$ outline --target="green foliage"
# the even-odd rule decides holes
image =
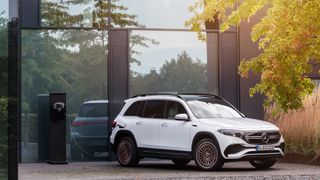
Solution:
[[[7,20],[4,16],[6,12],[0,12],[0,179],[6,177],[5,173],[6,173],[3,168],[7,166],[7,141],[8,143],[7,135],[8,125],[7,127],[8,121],[8,114],[7,107],[8,103],[7,94],[8,87],[7,89],[8,81],[8,35]]]
[[[23,112],[30,112],[37,113],[37,94],[43,94],[51,92],[67,92],[68,111],[72,113],[77,112],[79,107],[84,100],[101,99],[107,96],[107,57],[106,50],[107,48],[106,31],[77,31],[73,30],[41,31],[33,31],[25,30],[22,34],[22,67],[23,71],[22,82],[22,94],[23,100],[22,104]],[[34,103],[36,106],[29,106]]]
[[[0,130],[0,168],[2,167],[6,167],[8,159],[7,158],[7,147],[8,149],[7,143],[8,139],[7,138],[7,133],[8,125],[7,127],[8,121],[8,113],[7,109],[8,101],[6,97],[0,97],[0,125],[1,123]]]
[[[7,19],[4,18],[4,13],[6,12],[0,12],[0,96],[6,96],[7,94],[7,87],[8,81],[7,83],[8,75],[8,38]]]
[[[148,74],[143,74],[135,72],[131,72],[130,90],[132,95],[143,93],[154,92],[165,92],[169,91],[186,92],[203,92],[207,91],[207,69],[206,65],[198,60],[193,60],[188,54],[184,51],[177,55],[177,58],[173,58],[169,60],[161,67],[159,73],[155,70],[151,70]]]
[[[234,25],[238,25],[243,21],[248,20],[260,10],[264,10],[267,12],[258,23],[253,26],[251,34],[252,40],[258,43],[259,47],[262,51],[260,55],[249,60],[240,62],[239,73],[242,77],[248,77],[249,70],[261,76],[261,81],[250,89],[250,96],[256,93],[260,93],[266,96],[265,106],[275,102],[276,109],[285,111],[302,107],[302,99],[313,92],[314,86],[311,80],[306,75],[312,71],[311,63],[315,61],[320,62],[320,52],[319,48],[320,44],[320,8],[318,0],[301,1],[269,0],[245,0],[241,1],[237,0],[197,0],[190,10],[194,15],[191,19],[186,22],[187,26],[198,32],[199,38],[204,39],[204,35],[201,31],[204,27],[205,21],[214,21],[214,16],[222,21],[221,28],[222,32]]]
[[[22,111],[25,113],[37,113],[37,105],[38,101],[37,94],[43,94],[51,92],[67,92],[68,113],[76,113],[82,102],[87,100],[102,99],[107,99],[107,70],[108,30],[22,30]],[[88,0],[81,0],[59,1],[55,2],[44,0],[42,2],[42,22],[44,26],[58,27],[75,26],[91,26],[103,29],[108,27],[108,10],[109,6],[108,1],[103,1],[99,0],[95,1],[93,6],[88,6],[82,14],[75,14],[70,12],[72,6],[76,5],[80,5],[84,7],[93,2]],[[112,21],[111,26],[142,26],[135,20],[135,16],[126,13],[127,8],[117,4],[118,0],[113,0],[110,5]],[[139,35],[132,35],[130,41],[132,46],[138,45],[144,47],[148,47],[148,42],[152,44],[158,44],[155,40]],[[86,13],[93,13],[93,25],[83,24],[86,20]],[[131,54],[137,54],[140,52],[134,51],[131,46]],[[138,60],[132,59],[133,62],[140,64]]]

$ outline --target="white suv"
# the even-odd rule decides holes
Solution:
[[[148,157],[157,158],[170,159],[177,165],[185,165],[194,159],[197,166],[203,170],[213,170],[221,168],[225,162],[248,160],[255,168],[264,169],[269,168],[275,164],[277,159],[284,156],[284,141],[280,133],[278,128],[274,125],[265,121],[247,118],[229,103],[220,97],[215,95],[207,94],[190,94],[159,93],[155,94],[149,94],[139,95],[126,100],[122,110],[113,122],[113,129],[110,140],[113,151],[116,153],[118,161],[122,166],[136,166],[141,158]]]

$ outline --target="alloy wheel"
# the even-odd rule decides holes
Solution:
[[[215,145],[211,142],[202,142],[198,147],[196,151],[196,157],[198,160],[199,165],[203,168],[207,169],[212,167],[217,163],[218,155],[218,151]]]
[[[117,151],[118,159],[119,160],[121,164],[129,164],[132,158],[133,152],[133,148],[131,143],[127,140],[123,140],[119,143]]]

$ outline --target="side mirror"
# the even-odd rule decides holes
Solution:
[[[184,114],[177,114],[175,117],[176,120],[187,121],[189,121],[189,118],[187,114],[183,113]]]

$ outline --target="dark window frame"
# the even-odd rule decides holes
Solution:
[[[187,111],[186,107],[180,102],[173,100],[166,100],[166,102],[164,112],[164,119],[169,120],[173,120],[178,121],[175,119],[169,119],[167,116],[167,111],[168,103],[170,102],[174,102],[179,104],[184,109],[185,113],[186,114],[187,114],[190,119],[189,113]]]
[[[166,104],[166,101],[168,100],[158,99],[151,99],[149,100],[145,100],[144,103],[143,111],[141,116],[138,116],[145,119],[165,119],[164,116],[164,112]],[[147,105],[148,105],[148,101],[163,101],[164,103],[163,109],[161,111],[161,116],[163,116],[158,118],[150,117],[144,117]]]

